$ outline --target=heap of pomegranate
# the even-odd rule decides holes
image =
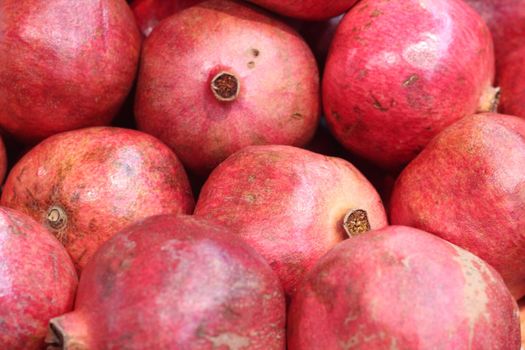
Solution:
[[[198,350],[341,350],[444,349],[517,350],[525,345],[525,234],[525,0],[0,0],[0,349],[19,350],[193,349]]]

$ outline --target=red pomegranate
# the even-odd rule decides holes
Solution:
[[[524,45],[522,48],[511,53],[507,56],[504,63],[501,67],[499,73],[499,82],[501,89],[501,111],[506,114],[518,116],[525,119],[525,47]]]
[[[1,0],[0,5],[0,113],[0,127],[27,142],[39,140],[59,132],[88,126],[108,124],[116,113],[131,88],[136,72],[141,42],[141,38],[131,11],[124,0],[101,1],[97,0]]]
[[[103,245],[86,267],[81,277],[74,311],[52,320],[47,342],[50,349],[182,349],[205,350],[218,349],[285,350],[285,308],[283,292],[278,280],[262,257],[240,241],[231,238],[231,233],[221,227],[193,217],[166,215],[150,218],[126,228]]]
[[[494,41],[495,52],[496,56],[496,62],[499,68],[504,68],[504,62],[505,58],[508,54],[522,46],[525,46],[525,1],[521,0],[467,0],[465,1],[478,11],[485,20],[491,30]]]
[[[42,226],[26,215],[4,207],[0,207],[0,307],[1,313],[0,320],[0,348],[12,350],[38,350],[43,348],[49,319],[72,310],[77,284],[77,276],[72,262],[63,246]]]
[[[134,0],[130,5],[140,29],[144,36],[148,36],[161,20],[168,17],[173,14],[204,0]]]
[[[493,108],[496,90],[491,86],[494,74],[494,56],[490,32],[481,17],[461,0],[411,0],[399,1],[363,0],[350,10],[339,25],[332,43],[323,78],[323,103],[329,126],[338,140],[351,151],[385,168],[398,168],[410,161],[439,131],[460,118],[478,111],[487,111]]]
[[[247,0],[258,5],[259,5],[279,14],[295,18],[310,20],[325,20],[343,13],[352,7],[358,0],[327,0],[323,1],[315,0],[289,0],[285,1],[271,0]]]
[[[514,296],[518,298],[525,295],[525,266],[522,262],[525,251],[525,171],[525,120],[516,117],[494,114],[481,114],[462,119],[438,135],[416,159],[408,165],[397,180],[391,200],[391,223],[416,227],[435,234],[477,255],[493,266],[502,276]]]
[[[470,253],[430,234],[413,228],[398,226],[392,226],[344,241],[321,259],[305,279],[292,302],[288,317],[288,350],[405,349],[419,350],[436,349],[473,349],[500,350],[519,349],[520,343],[519,315],[517,305],[497,272],[482,260]]]
[[[315,60],[308,46],[298,34],[287,26],[263,13],[239,2],[220,0],[210,0],[189,8],[170,17],[162,22],[145,42],[137,90],[135,110],[139,128],[160,138],[174,150],[186,166],[195,173],[206,174],[231,154],[246,146],[254,144],[288,144],[301,146],[307,143],[313,135],[318,122],[319,104],[318,72]]]
[[[202,189],[194,214],[205,217],[229,228],[264,256],[279,276],[287,294],[292,295],[305,274],[321,256],[349,235],[356,235],[371,229],[380,228],[387,225],[386,216],[380,197],[365,177],[351,164],[341,159],[328,157],[290,146],[272,146],[250,146],[234,154],[213,171]]]
[[[57,134],[45,140],[30,151],[14,166],[6,181],[1,198],[1,204],[22,211],[48,227],[66,247],[77,267],[81,269],[100,245],[111,236],[134,221],[153,215],[174,213],[191,213],[194,204],[188,180],[180,162],[169,148],[153,137],[133,130],[107,127],[94,127]]]

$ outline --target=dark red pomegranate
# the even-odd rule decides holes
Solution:
[[[141,42],[141,38],[131,11],[124,0],[101,1],[97,0],[1,0],[0,5],[0,113],[0,126],[23,141],[32,142],[59,132],[88,126],[109,124],[131,88],[136,72]]]
[[[453,349],[518,350],[520,346],[520,336],[518,307],[498,273],[484,261],[464,250],[428,233],[413,228],[398,226],[392,226],[352,238],[338,245],[320,260],[302,283],[292,302],[288,319],[288,350],[316,350],[320,349],[341,350],[380,350],[403,349],[421,350],[436,349]]]
[[[28,152],[14,167],[6,180],[1,199],[3,205],[22,211],[48,227],[66,247],[77,267],[81,269],[100,245],[118,231],[137,220],[153,215],[175,213],[191,213],[194,202],[184,169],[172,151],[158,140],[141,132],[125,129],[106,127],[95,127],[58,134],[48,138]]]
[[[60,315],[72,309],[77,285],[77,276],[72,262],[63,246],[42,226],[26,215],[0,206],[0,349],[13,350],[38,350],[43,348],[49,319]]]
[[[356,235],[371,229],[387,226],[386,215],[379,196],[371,184],[353,165],[341,159],[328,157],[294,147],[273,145],[248,147],[234,154],[213,171],[202,189],[194,214],[205,217],[229,228],[264,256],[279,276],[287,294],[292,295],[305,274],[321,256],[349,235]]]
[[[318,122],[319,112],[319,99],[318,72],[315,60],[308,46],[300,36],[286,25],[243,3],[223,0],[210,0],[189,8],[163,21],[145,42],[138,84],[135,109],[139,128],[158,137],[169,145],[188,168],[197,173],[206,174],[231,154],[244,147],[255,144],[288,144],[301,146],[307,143],[313,135]]]
[[[400,1],[362,0],[350,10],[339,25],[331,47],[323,78],[323,101],[326,117],[330,127],[337,139],[349,150],[385,168],[398,168],[412,160],[438,132],[460,118],[478,111],[488,111],[494,107],[496,90],[491,86],[494,75],[494,58],[492,42],[489,30],[479,15],[461,0],[410,0]]]
[[[525,295],[525,265],[521,263],[525,252],[525,151],[525,120],[516,117],[493,114],[481,114],[462,119],[439,134],[415,160],[408,165],[397,180],[392,197],[390,210],[392,223],[413,226],[435,234],[477,255],[493,266],[502,276],[514,296],[518,298]]]
[[[103,245],[82,273],[74,311],[51,320],[51,328],[47,341],[49,350],[54,349],[180,349],[207,350],[216,349],[285,350],[285,306],[283,292],[277,278],[263,259],[224,228],[190,216],[158,216],[144,220],[125,229]]]
[[[506,114],[518,116],[525,119],[525,45],[522,48],[511,53],[507,56],[499,72],[499,82],[501,89],[501,111]]]
[[[493,36],[496,56],[496,62],[499,69],[504,68],[504,62],[507,55],[520,47],[525,46],[525,1],[521,0],[467,0],[465,1],[478,11],[488,24]]]
[[[327,0],[323,1],[315,0],[289,0],[285,1],[273,0],[247,0],[249,1],[266,8],[274,12],[290,17],[311,20],[325,20],[343,13],[352,7],[358,0]]]
[[[144,36],[148,36],[161,20],[168,17],[173,14],[204,0],[134,0],[130,5],[133,11],[138,24],[141,31]]]

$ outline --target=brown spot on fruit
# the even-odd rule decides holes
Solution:
[[[45,221],[46,225],[54,231],[60,231],[64,229],[67,225],[68,218],[67,214],[63,208],[56,205],[54,205],[49,208],[47,212]],[[61,240],[60,234],[56,236]]]
[[[260,51],[257,49],[253,48],[251,49],[251,53],[254,57],[258,57],[260,55]]]
[[[408,87],[414,84],[419,80],[419,76],[416,74],[412,74],[403,82],[403,86],[406,87]]]
[[[247,63],[248,68],[253,69],[255,67],[255,63],[254,61],[250,61],[249,63],[248,61],[248,65]]]

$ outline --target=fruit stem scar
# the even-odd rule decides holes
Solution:
[[[352,209],[348,211],[343,220],[343,227],[345,231],[349,237],[357,236],[361,234],[371,230],[371,227],[368,218],[367,212],[362,209]]]
[[[64,209],[58,206],[54,205],[48,209],[46,216],[46,219],[48,226],[55,230],[59,230],[65,227],[67,223],[67,215]]]
[[[211,81],[211,89],[215,97],[220,101],[234,101],[239,94],[240,90],[240,83],[238,78],[234,74],[224,71],[220,71]]]

